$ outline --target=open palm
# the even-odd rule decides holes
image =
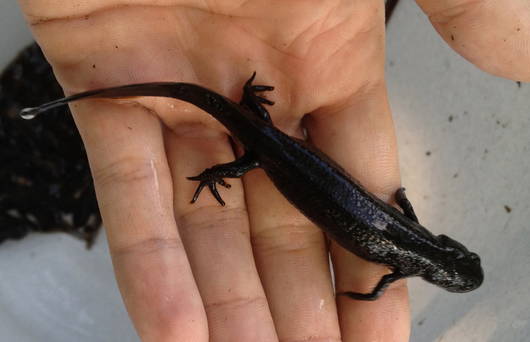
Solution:
[[[196,204],[189,203],[197,184],[185,179],[212,165],[233,160],[237,152],[222,127],[215,120],[189,104],[166,99],[138,98],[118,101],[94,100],[74,104],[75,118],[86,145],[119,286],[130,315],[143,341],[406,341],[410,330],[405,282],[395,283],[379,301],[366,303],[335,296],[329,269],[328,251],[332,258],[337,291],[368,292],[387,269],[361,260],[333,244],[327,245],[325,236],[280,195],[262,171],[251,171],[242,181],[231,180],[232,189],[220,191],[228,206],[220,207],[212,196],[204,193]],[[304,136],[342,165],[374,193],[388,201],[399,184],[396,146],[384,80],[384,13],[382,1],[262,1],[94,0],[90,1],[28,0],[20,2],[34,33],[67,93],[124,84],[157,81],[195,82],[238,101],[244,81],[257,70],[257,84],[275,85],[275,91],[266,95],[276,103],[271,109],[272,122],[285,132],[297,136]],[[474,31],[469,19],[486,21],[498,13],[498,27],[508,30],[507,11],[512,11],[524,19],[523,0],[513,0],[499,12],[495,6],[481,7],[480,1],[424,1],[419,1],[445,39],[470,60],[488,71],[522,80],[529,79],[527,55],[519,43],[489,55],[482,54],[496,43],[487,33]],[[528,21],[519,27],[521,39],[528,36]],[[506,63],[515,56],[526,63]]]

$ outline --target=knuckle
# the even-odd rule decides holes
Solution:
[[[205,303],[205,308],[206,312],[221,310],[227,311],[231,311],[235,309],[244,309],[245,307],[260,306],[267,306],[268,304],[267,299],[263,296],[251,296],[249,297],[233,297],[221,300],[218,300],[207,303]]]
[[[469,14],[473,10],[479,6],[483,4],[483,0],[466,0],[461,2],[454,6],[447,7],[447,6],[441,3],[430,8],[426,8],[426,12],[430,19],[433,23],[446,24],[463,17]]]
[[[132,183],[138,183],[148,181],[153,181],[156,177],[156,172],[154,162],[153,160],[134,157],[126,157],[100,167],[95,167],[92,171],[94,182],[100,186],[105,186],[119,184],[129,185]]]
[[[235,207],[220,207],[216,205],[214,206],[205,206],[196,208],[179,216],[176,217],[176,219],[178,226],[184,229],[193,231],[200,230],[225,229],[227,226],[240,227],[248,225],[248,214],[245,208]]]
[[[323,336],[308,336],[306,337],[290,339],[280,339],[279,342],[339,342],[343,340],[339,337],[335,337],[331,336],[327,337]]]
[[[325,241],[323,233],[319,229],[308,223],[309,224],[291,225],[280,225],[265,229],[252,235],[252,244],[256,250],[265,255],[276,254],[304,255],[307,251],[319,248],[325,248]]]
[[[169,249],[183,249],[182,241],[178,237],[170,238],[165,238],[153,237],[129,244],[122,246],[117,246],[112,249],[112,253],[114,257],[120,257],[134,255],[145,255]]]

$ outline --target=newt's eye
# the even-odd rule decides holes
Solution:
[[[456,255],[455,258],[458,260],[464,259],[465,258],[465,254],[459,250],[455,249],[454,251]]]
[[[480,257],[475,253],[470,253],[470,255],[469,256],[472,261],[480,261]]]

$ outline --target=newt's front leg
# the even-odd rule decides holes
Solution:
[[[419,223],[417,216],[410,201],[408,199],[405,194],[405,188],[402,187],[397,190],[395,194],[395,198],[396,202],[401,209],[402,209],[405,216],[406,216],[412,220],[417,223]]]
[[[263,85],[254,85],[251,83],[255,80],[256,72],[254,72],[250,78],[246,82],[243,88],[243,93],[242,98],[240,104],[244,106],[253,112],[261,118],[267,122],[272,122],[269,114],[267,110],[263,105],[264,104],[274,106],[274,102],[257,94],[258,92],[269,91],[275,90],[273,86]]]
[[[215,165],[210,168],[205,169],[201,174],[191,177],[187,177],[189,180],[200,181],[199,185],[190,203],[195,203],[204,187],[208,186],[212,194],[223,207],[225,204],[217,190],[216,184],[229,188],[231,184],[225,183],[224,178],[238,178],[242,176],[247,172],[259,166],[259,163],[250,152],[246,152],[243,156],[233,161],[228,163]]]

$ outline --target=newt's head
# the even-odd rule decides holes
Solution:
[[[422,275],[425,280],[443,288],[451,292],[468,292],[477,288],[482,284],[484,277],[479,256],[475,253],[471,252],[464,246],[458,242],[444,235],[438,235],[439,242],[447,249],[447,254],[440,258],[435,268],[429,272]]]

